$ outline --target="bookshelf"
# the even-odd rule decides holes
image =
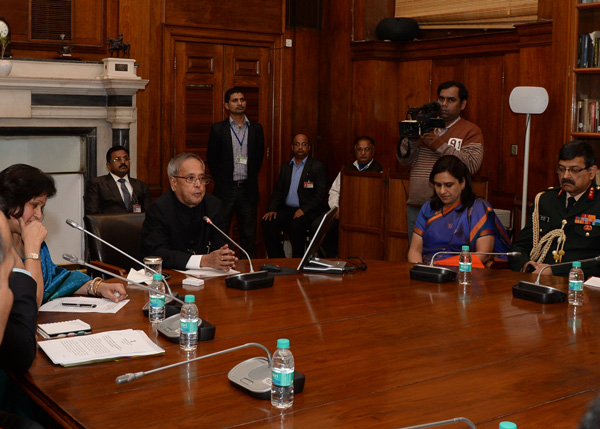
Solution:
[[[570,126],[570,133],[573,139],[597,139],[600,144],[600,0],[591,2],[583,0],[572,0],[574,6],[572,47],[573,51],[571,67],[572,71],[571,76],[572,106]]]

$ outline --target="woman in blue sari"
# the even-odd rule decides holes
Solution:
[[[434,254],[441,251],[460,252],[463,245],[469,245],[472,252],[508,252],[510,248],[510,239],[489,203],[485,199],[479,198],[473,193],[470,174],[466,165],[459,159],[450,155],[440,157],[433,167],[429,179],[435,190],[434,197],[421,208],[416,222],[408,255],[409,262],[415,263],[430,262]],[[492,256],[480,255],[481,262],[485,263]],[[448,258],[445,254],[441,259]]]
[[[44,241],[48,233],[42,222],[44,209],[47,199],[55,195],[56,189],[53,178],[34,167],[23,164],[15,164],[0,172],[0,195],[5,201],[4,210],[12,236],[12,250],[15,257],[15,267],[27,270],[38,284],[37,297],[38,306],[52,299],[76,293],[108,298],[116,302],[125,299],[127,295],[125,287],[119,283],[108,283],[99,278],[93,279],[79,271],[71,271],[55,265],[52,260],[47,246]]]

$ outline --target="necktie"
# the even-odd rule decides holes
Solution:
[[[131,195],[125,184],[125,179],[118,179],[121,185],[121,189],[123,196],[123,200],[127,210],[129,210],[131,203]]]
[[[568,198],[567,211],[568,211],[573,207],[576,202],[575,198],[571,196],[571,197]]]

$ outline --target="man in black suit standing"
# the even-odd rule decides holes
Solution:
[[[102,214],[114,214],[146,211],[151,202],[149,187],[142,181],[129,177],[130,165],[130,158],[128,150],[121,146],[113,146],[106,153],[106,166],[109,172],[107,175],[94,178],[88,181],[84,198],[84,205],[85,215]]]
[[[215,182],[213,194],[223,202],[223,219],[225,231],[229,230],[233,213],[235,210],[238,222],[241,246],[246,250],[251,257],[255,257],[255,249],[257,218],[257,204],[259,200],[258,175],[262,164],[264,151],[264,136],[261,124],[249,120],[245,115],[246,107],[246,101],[242,89],[235,87],[226,91],[224,98],[225,108],[229,113],[229,118],[212,125],[207,150],[207,162],[212,176]]]
[[[320,216],[327,190],[327,179],[326,166],[322,163],[309,157],[311,148],[307,135],[299,134],[294,137],[291,149],[294,155],[291,161],[282,165],[279,178],[272,196],[268,211],[263,217],[262,223],[266,249],[270,258],[281,258],[285,257],[282,240],[282,231],[288,231],[292,247],[292,257],[299,258],[303,256],[306,242],[307,231],[315,217]]]

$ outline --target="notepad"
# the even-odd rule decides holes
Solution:
[[[79,319],[54,323],[38,324],[38,332],[42,337],[47,339],[87,334],[91,332],[91,326]]]

